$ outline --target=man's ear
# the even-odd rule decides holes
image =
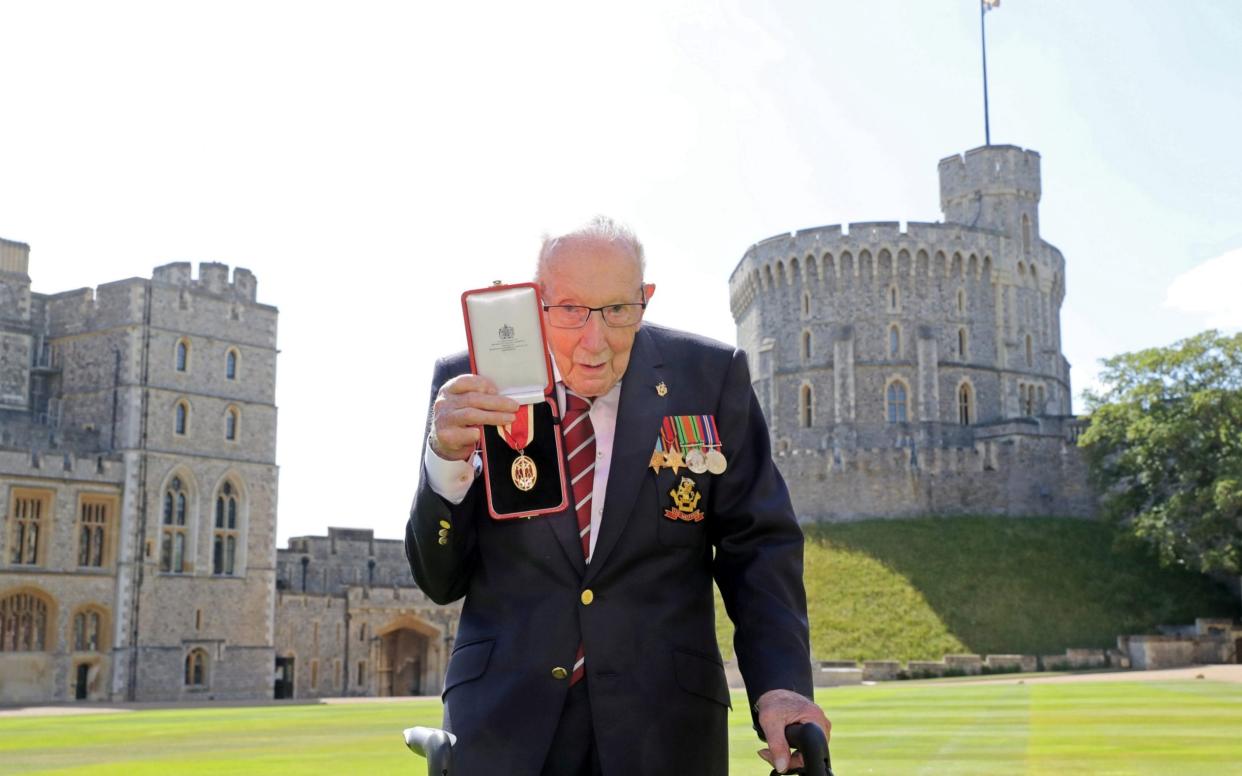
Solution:
[[[649,302],[654,295],[656,288],[655,283],[647,283],[643,285],[643,291],[645,300]]]

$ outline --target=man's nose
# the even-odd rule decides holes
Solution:
[[[581,340],[582,345],[588,349],[594,351],[600,350],[606,342],[606,332],[607,326],[603,320],[603,311],[592,310],[583,328]]]

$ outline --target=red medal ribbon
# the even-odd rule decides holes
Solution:
[[[515,450],[521,451],[532,443],[534,431],[533,416],[534,404],[528,404],[519,408],[513,423],[500,426],[499,433],[509,446]]]

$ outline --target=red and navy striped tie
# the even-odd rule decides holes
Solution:
[[[589,414],[591,401],[566,389],[566,407],[562,429],[581,544],[584,556],[589,562],[590,556],[592,502],[596,456],[595,432]],[[583,647],[580,642],[570,682],[571,687],[585,676]]]

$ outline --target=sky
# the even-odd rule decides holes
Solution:
[[[377,536],[400,538],[417,478],[433,361],[466,346],[458,296],[468,288],[530,279],[541,234],[605,213],[631,223],[647,246],[647,279],[658,284],[648,319],[735,342],[726,281],[748,246],[768,236],[818,225],[875,220],[940,221],[937,161],[984,143],[978,5],[974,0],[719,2],[688,0],[512,3],[0,2],[0,237],[30,244],[33,290],[53,293],[150,273],[165,262],[218,261],[255,272],[260,301],[279,307],[279,542],[336,526],[374,528]],[[1066,256],[1067,297],[1061,311],[1064,348],[1076,392],[1092,384],[1102,357],[1174,341],[1209,327],[1242,329],[1242,57],[1242,2],[1167,3],[1154,0],[1007,0],[987,18],[992,140],[1036,150],[1042,155],[1041,235]]]

